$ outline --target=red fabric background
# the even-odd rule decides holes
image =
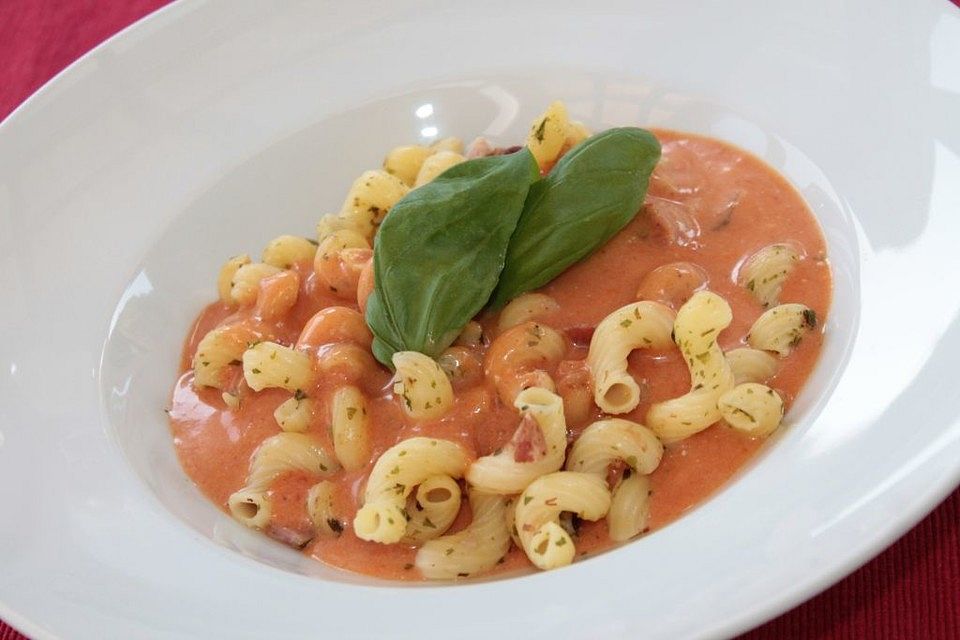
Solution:
[[[763,640],[785,638],[809,638],[837,640],[870,639],[960,639],[960,489],[915,528],[873,561],[825,592],[784,615],[742,636],[742,640]],[[164,4],[169,0],[124,0],[117,2],[90,0],[0,0],[0,120],[61,69],[109,36]],[[20,640],[24,637],[0,620],[0,640]]]

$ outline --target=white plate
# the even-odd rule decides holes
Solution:
[[[960,294],[951,279],[960,269],[960,12],[943,0],[904,3],[850,2],[596,3],[571,10],[550,2],[435,2],[353,3],[347,6],[224,1],[175,4],[126,31],[73,65],[0,126],[0,574],[0,615],[36,638],[188,638],[405,637],[415,638],[696,637],[728,635],[759,623],[814,594],[880,550],[933,507],[960,479],[960,398],[954,367],[960,356]],[[239,527],[203,500],[176,465],[163,413],[187,323],[213,294],[213,276],[222,258],[288,231],[308,233],[319,214],[336,209],[349,181],[393,145],[438,133],[516,141],[534,114],[555,97],[594,127],[635,123],[686,129],[725,138],[750,149],[784,172],[803,193],[824,226],[835,271],[836,292],[823,359],[791,415],[793,424],[737,481],[689,516],[638,543],[555,572],[454,587],[395,587],[328,569]]]

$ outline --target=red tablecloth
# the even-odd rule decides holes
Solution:
[[[960,489],[915,528],[885,552],[846,579],[806,603],[741,637],[750,640],[790,638],[845,639],[877,638],[960,639]],[[110,35],[166,3],[169,0],[0,0],[0,120],[56,73]],[[20,640],[24,637],[0,620],[0,640]]]

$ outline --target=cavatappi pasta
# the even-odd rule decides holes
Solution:
[[[738,385],[745,382],[765,382],[774,376],[778,371],[779,363],[776,357],[765,351],[751,348],[737,348],[724,352],[727,363],[734,377],[734,384]]]
[[[595,403],[606,413],[621,414],[632,410],[639,404],[641,392],[638,383],[627,371],[627,356],[636,349],[663,349],[670,345],[674,322],[674,314],[663,305],[653,302],[636,302],[619,308],[600,322],[593,335],[587,359],[593,378]]]
[[[520,492],[536,478],[550,472],[558,470],[563,464],[566,446],[566,426],[564,418],[562,399],[548,390],[538,387],[532,387],[521,392],[514,401],[514,405],[520,412],[519,424],[511,440],[498,451],[478,459],[471,464],[467,472],[467,478],[471,485],[484,492],[509,495]]]
[[[242,266],[250,264],[251,260],[247,254],[230,257],[221,268],[217,281],[217,288],[221,303],[233,306],[236,302],[233,296],[234,278],[237,272]]]
[[[228,497],[229,512],[241,523],[254,528],[265,528],[269,522],[272,508],[272,498],[269,492],[272,483],[285,472],[300,472],[315,477],[328,475],[338,470],[339,466],[312,436],[295,433],[281,433],[265,440],[252,455],[247,476],[243,487]]]
[[[654,471],[659,464],[663,454],[663,445],[654,433],[642,425],[621,419],[614,418],[595,422],[586,428],[574,444],[567,458],[566,465],[567,470],[591,473],[602,479],[606,478],[611,465],[619,460],[628,466],[621,480],[614,486],[607,520],[611,540],[622,541],[632,538],[645,529],[648,515],[647,501],[649,490],[649,481],[645,477]]]
[[[753,294],[760,303],[766,308],[777,304],[783,286],[793,269],[800,256],[796,249],[786,244],[771,244],[760,249],[746,260],[740,270],[738,282]]]
[[[383,164],[384,170],[400,179],[409,187],[413,186],[424,162],[434,151],[426,146],[418,145],[406,145],[396,147],[389,152],[385,158]]]
[[[420,484],[438,475],[444,475],[458,478],[463,476],[468,460],[462,447],[448,440],[420,437],[402,441],[385,452],[379,457],[369,475],[364,493],[364,503],[354,518],[354,530],[361,539],[375,542],[390,543],[399,542],[405,535],[408,527],[407,498]]]
[[[246,349],[242,355],[243,374],[246,382],[250,389],[257,391],[267,388],[281,388],[293,392],[307,388],[311,383],[314,373],[309,357],[301,352],[273,342],[263,341],[255,344]]]
[[[307,434],[291,433],[281,433],[264,441],[254,453],[251,459],[245,487],[251,490],[264,490],[281,474],[288,471],[302,471],[317,475],[333,473],[339,469],[339,465],[315,438]]]
[[[555,392],[556,387],[552,374],[567,352],[567,344],[564,336],[549,326],[534,322],[524,322],[505,331],[492,342],[485,357],[485,374],[497,390],[500,398],[504,404],[513,404],[514,400],[523,389],[538,387]]]
[[[459,513],[461,506],[461,490],[457,481],[450,476],[441,474],[427,478],[418,486],[415,494],[408,498],[407,513],[408,518],[404,541],[414,543],[419,543],[441,536],[451,525]]]
[[[289,235],[282,235],[270,241],[263,252],[263,263],[282,269],[288,269],[297,262],[312,259],[317,251],[317,245],[314,241],[301,237]]]
[[[512,543],[507,521],[507,498],[474,490],[468,495],[472,518],[469,525],[457,533],[443,536],[426,542],[416,554],[415,565],[427,579],[446,579],[463,578],[490,570],[503,560]]]
[[[392,359],[396,372],[393,392],[400,400],[407,415],[417,420],[427,420],[439,418],[451,408],[453,401],[453,392],[451,384],[445,372],[437,362],[424,354],[410,351],[395,353]]]
[[[648,530],[647,525],[649,518],[649,512],[650,482],[648,476],[637,474],[628,469],[623,472],[623,477],[612,493],[609,511],[607,516],[608,532],[611,539],[617,541],[626,541]]]
[[[373,232],[389,211],[389,209],[407,193],[408,187],[398,178],[384,171],[377,170],[364,172],[352,185],[342,206],[340,216],[349,222],[348,228],[356,229],[368,237],[372,237]]]
[[[232,274],[229,282],[230,288],[230,298],[235,305],[247,305],[256,302],[260,285],[264,279],[282,272],[280,268],[264,263],[246,263],[240,265]]]
[[[283,431],[301,433],[308,430],[315,410],[315,403],[304,395],[301,391],[279,405],[273,414],[277,423]]]
[[[576,553],[575,544],[571,536],[559,523],[559,517],[562,512],[572,512],[580,518],[591,521],[598,520],[607,514],[611,500],[610,493],[604,480],[596,475],[578,472],[562,471],[541,476],[532,482],[517,499],[514,521],[524,551],[532,563],[540,569],[551,569],[570,564]]]
[[[565,105],[558,101],[551,104],[545,112],[533,122],[527,137],[526,145],[531,151],[541,168],[547,168],[553,165],[563,153],[588,137],[591,133],[582,123],[570,120]]]
[[[195,382],[199,385],[223,389],[226,383],[225,378],[230,373],[226,370],[238,362],[249,346],[259,341],[262,334],[255,329],[243,324],[221,325],[206,333],[196,346],[192,361]]]
[[[515,326],[527,321],[541,320],[552,312],[559,308],[556,302],[547,295],[536,293],[526,293],[516,298],[506,305],[500,313],[499,321],[497,327],[498,333],[502,333]]]
[[[425,159],[421,165],[414,182],[414,187],[418,187],[426,184],[448,169],[465,160],[466,158],[457,152],[445,150],[440,150],[432,154]]]
[[[779,305],[765,312],[754,322],[746,339],[752,348],[775,352],[782,356],[788,356],[792,349],[797,346],[808,331],[816,327],[817,319],[815,312],[811,309],[801,304],[792,303]]]
[[[738,385],[718,398],[718,407],[724,420],[732,427],[753,436],[767,436],[780,425],[784,411],[783,400],[774,390],[762,384],[748,382]]]
[[[654,404],[648,411],[646,421],[657,435],[667,443],[685,438],[708,427],[720,418],[717,400],[735,384],[733,374],[719,344],[720,333],[732,322],[732,313],[729,305],[723,298],[712,292],[701,291],[694,294],[678,311],[673,329],[674,339],[681,352],[690,372],[690,391],[682,396]]]
[[[357,298],[361,273],[372,258],[372,250],[369,242],[364,235],[353,229],[340,229],[331,233],[320,242],[314,255],[314,273],[319,283],[338,297],[350,300]]]
[[[339,210],[304,223],[297,235],[316,223],[316,238],[283,234],[215,264],[216,301],[198,318],[183,351],[182,372],[168,411],[177,451],[188,475],[234,520],[339,568],[394,579],[462,580],[482,574],[556,568],[659,529],[705,499],[738,471],[771,434],[797,420],[789,408],[816,364],[830,301],[830,271],[822,235],[804,202],[784,179],[752,155],[714,139],[657,130],[662,152],[640,213],[602,248],[540,288],[517,296],[498,311],[487,309],[465,324],[454,343],[430,353],[398,351],[389,370],[372,355],[373,337],[364,316],[378,272],[373,257],[381,223],[399,201],[470,158],[516,151],[479,138],[467,151],[456,137],[395,147],[351,183]],[[591,133],[558,101],[532,121],[525,143],[544,174]],[[334,211],[343,191],[331,194]]]
[[[310,487],[306,497],[306,507],[307,513],[318,534],[327,537],[338,537],[343,531],[343,524],[336,510],[335,503],[336,485],[328,480],[322,480]]]
[[[370,456],[370,420],[365,396],[359,388],[351,385],[346,385],[334,391],[331,402],[331,433],[336,457],[344,468],[351,471],[363,468]]]

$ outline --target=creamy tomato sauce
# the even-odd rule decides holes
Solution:
[[[592,329],[610,312],[637,299],[638,288],[646,275],[661,265],[681,261],[695,264],[707,275],[707,287],[727,300],[733,311],[733,323],[720,335],[719,344],[725,350],[745,345],[747,331],[764,310],[754,296],[735,281],[738,267],[751,253],[771,243],[790,243],[803,255],[784,285],[779,301],[805,304],[824,320],[831,302],[831,277],[821,230],[800,195],[783,177],[752,155],[717,140],[669,131],[654,131],[663,146],[663,157],[653,175],[643,210],[626,228],[592,256],[572,267],[540,291],[558,302],[558,309],[537,319],[569,337],[568,361],[585,359]],[[361,501],[364,480],[379,455],[399,441],[420,434],[459,442],[474,458],[491,453],[509,441],[520,420],[515,409],[501,402],[492,384],[482,376],[474,385],[455,387],[455,407],[439,420],[418,424],[406,416],[392,392],[390,372],[383,368],[362,382],[371,416],[372,453],[368,466],[359,472],[341,471],[331,479],[336,483],[335,511],[342,516],[343,533],[337,538],[314,536],[304,503],[308,489],[319,479],[290,471],[270,486],[273,516],[266,533],[320,560],[348,570],[391,579],[421,579],[413,564],[417,548],[402,544],[385,545],[357,539],[350,525]],[[211,500],[225,510],[229,495],[244,486],[251,454],[264,439],[280,432],[272,412],[292,394],[279,388],[244,394],[237,410],[226,406],[219,389],[194,387],[190,366],[197,344],[207,331],[221,323],[244,322],[268,339],[292,346],[307,320],[317,311],[333,305],[357,308],[356,301],[334,297],[317,283],[309,263],[293,265],[302,279],[297,305],[278,321],[258,321],[252,308],[237,310],[218,304],[209,305],[199,317],[184,347],[180,376],[168,411],[176,449],[185,471]],[[758,451],[764,441],[743,435],[720,423],[667,448],[661,464],[651,475],[650,531],[662,528],[716,492]],[[639,407],[622,417],[642,423],[650,404],[685,394],[690,388],[689,372],[678,350],[666,352],[635,351],[629,358],[629,370],[644,390]],[[781,363],[777,375],[768,382],[786,401],[785,428],[791,423],[790,405],[813,369],[822,346],[822,320]],[[343,381],[328,377],[303,392],[317,401],[309,431],[331,452],[329,396]],[[604,520],[582,523],[576,540],[578,556],[591,554],[610,547]],[[494,572],[516,571],[530,566],[523,552],[514,546]],[[570,442],[600,413],[595,406],[590,419],[568,425]],[[450,532],[466,527],[471,519],[466,501]],[[479,317],[487,336],[495,335],[496,316]]]

